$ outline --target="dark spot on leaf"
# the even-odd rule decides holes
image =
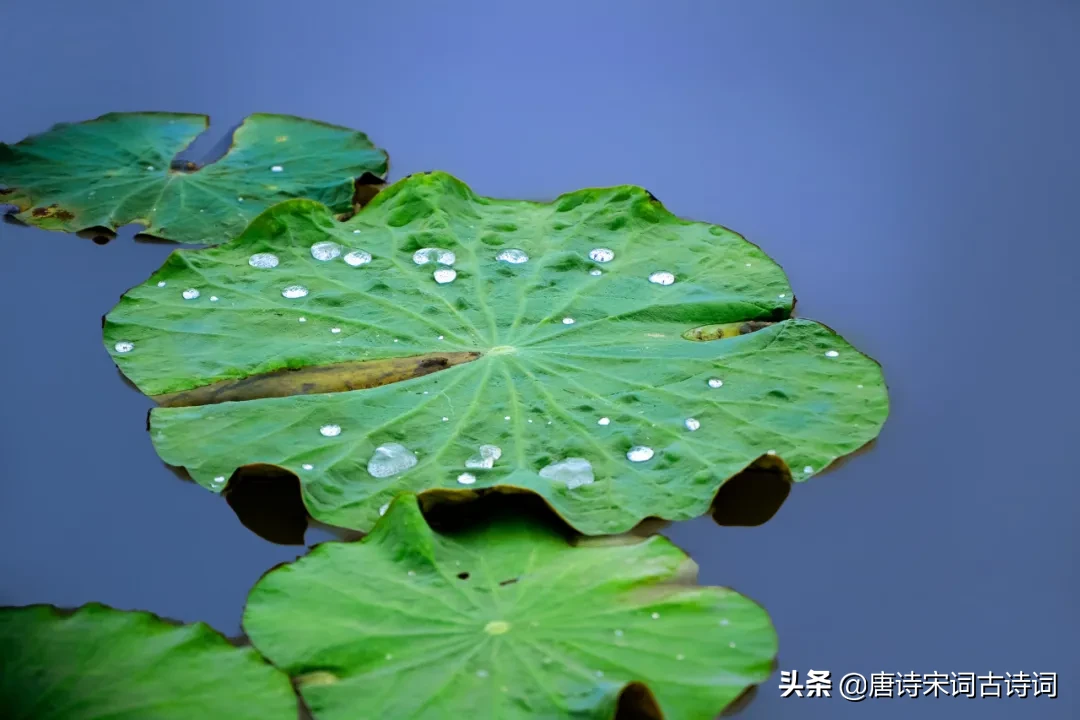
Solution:
[[[32,211],[32,216],[37,217],[42,217],[48,214],[48,209],[44,208],[34,208]]]
[[[470,576],[471,575],[467,572],[462,572],[457,574],[457,577],[462,580],[467,580]]]
[[[498,582],[500,586],[505,586],[513,584],[518,582],[519,578],[515,577],[511,578]]]
[[[789,399],[789,395],[782,390],[778,389],[774,389],[767,392],[768,396],[776,398],[785,400]]]

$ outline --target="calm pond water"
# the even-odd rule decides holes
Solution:
[[[1076,436],[1076,346],[1072,319],[1078,259],[1080,4],[1061,1],[791,2],[664,4],[547,2],[522,10],[504,4],[338,3],[316,11],[296,3],[263,3],[258,11],[187,1],[182,10],[130,3],[7,2],[0,46],[9,71],[0,120],[0,140],[14,142],[59,121],[78,121],[119,109],[209,112],[216,123],[199,147],[211,148],[250,111],[286,112],[363,129],[391,153],[393,178],[428,168],[448,170],[484,194],[539,199],[584,186],[635,183],[645,186],[678,215],[726,224],[758,244],[786,268],[798,296],[798,314],[825,322],[884,364],[893,412],[875,448],[793,492],[774,520],[758,528],[721,528],[706,517],[666,531],[699,562],[702,582],[732,586],[768,608],[780,633],[780,669],[848,672],[1058,672],[1059,699],[781,699],[776,673],[740,717],[747,718],[1075,718],[1078,625]],[[267,542],[241,525],[225,502],[172,474],[156,457],[145,429],[149,401],[122,381],[100,342],[100,316],[160,265],[173,246],[132,242],[130,231],[103,247],[78,237],[3,224],[0,228],[0,283],[6,302],[0,412],[0,604],[103,602],[237,631],[245,593],[265,570],[304,551]]]

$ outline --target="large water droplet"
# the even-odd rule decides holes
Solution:
[[[825,356],[828,357],[833,358],[838,357],[839,353],[834,350],[830,350],[825,352]]]
[[[602,426],[606,426],[610,424],[610,419],[607,417],[601,417],[597,422],[597,424]]]
[[[675,281],[675,277],[671,272],[663,271],[659,271],[651,274],[648,279],[651,283],[665,286],[673,284]]]
[[[310,251],[313,258],[319,261],[329,261],[341,255],[341,247],[336,243],[329,241],[322,241],[312,245]]]
[[[465,464],[467,468],[478,469],[489,469],[493,467],[495,461],[501,457],[501,448],[494,445],[486,444],[479,446],[479,454],[471,457],[467,460]]]
[[[710,388],[718,388],[722,387],[724,383],[723,383],[722,379],[716,377],[708,379],[707,383]]]
[[[116,343],[114,347],[117,353],[125,353],[129,352],[134,349],[134,344],[129,341],[121,341]]]
[[[289,299],[293,299],[305,297],[308,293],[307,288],[301,285],[292,285],[285,287],[282,291],[282,296]]]
[[[496,257],[498,261],[514,264],[519,264],[527,262],[529,258],[525,252],[519,249],[505,249],[498,253]]]
[[[354,250],[346,254],[343,258],[346,264],[355,267],[363,265],[371,262],[372,258],[371,254],[365,251],[359,250]]]
[[[562,324],[566,325],[570,325],[575,323],[574,319],[570,317],[564,317],[562,320]]]
[[[401,444],[395,443],[387,443],[376,448],[368,463],[367,470],[373,477],[380,478],[388,477],[399,474],[415,466],[418,461],[416,455]]]
[[[433,277],[437,283],[442,284],[450,283],[456,278],[457,274],[455,270],[451,268],[441,268],[433,272]]]
[[[197,299],[200,295],[200,291],[194,288],[190,288],[182,291],[182,297],[186,300],[190,300]]]
[[[434,261],[442,265],[453,265],[456,260],[456,256],[454,252],[445,249],[428,247],[417,250],[413,256],[413,262],[418,265],[422,265]]]
[[[257,253],[250,256],[248,264],[253,267],[263,269],[268,269],[276,267],[279,263],[279,258],[275,255],[271,253]]]
[[[334,424],[327,424],[320,427],[320,434],[326,437],[335,437],[341,434],[341,426]]]
[[[283,171],[283,166],[279,165],[275,165],[270,168],[272,172],[277,173],[279,173]]]
[[[646,446],[635,446],[628,450],[625,457],[632,462],[644,462],[649,460],[654,456],[654,451],[650,448]]]
[[[604,263],[611,261],[614,257],[614,251],[607,248],[595,248],[589,252],[589,257],[594,261]]]
[[[466,485],[470,485],[476,483],[476,477],[469,473],[463,473],[458,476],[457,481],[461,484]]]
[[[594,475],[592,467],[588,460],[581,458],[571,457],[549,465],[539,471],[539,475],[546,479],[565,484],[567,488],[571,489],[590,484],[594,482]]]
[[[687,418],[684,423],[685,427],[690,431],[697,431],[700,427],[700,421],[694,418]]]

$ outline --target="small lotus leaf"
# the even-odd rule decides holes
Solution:
[[[555,529],[537,520],[513,516],[494,519],[453,535],[433,532],[422,517],[415,496],[402,495],[371,534],[358,543],[327,543],[295,562],[271,571],[251,590],[243,624],[256,649],[293,676],[317,720],[380,720],[385,718],[503,720],[542,718],[612,719],[621,693],[630,687],[646,706],[658,707],[665,718],[711,720],[747,688],[768,678],[776,652],[776,636],[765,611],[749,599],[725,588],[688,585],[696,568],[683,552],[659,535],[635,544],[575,546]]]
[[[889,405],[880,367],[823,325],[790,317],[794,299],[783,272],[760,249],[723,227],[676,218],[640,187],[574,191],[549,204],[482,198],[448,175],[433,172],[400,180],[344,224],[318,203],[296,200],[271,208],[234,241],[213,249],[175,252],[150,280],[128,292],[106,319],[104,342],[123,373],[166,406],[152,411],[151,438],[165,462],[186,467],[198,483],[219,492],[236,469],[251,464],[279,465],[299,477],[307,510],[323,522],[367,531],[398,492],[470,493],[483,488],[520,488],[538,493],[577,529],[588,534],[621,533],[649,515],[677,521],[705,513],[721,484],[768,453],[786,462],[795,480],[804,480],[876,437]]]
[[[255,720],[296,720],[297,700],[286,675],[264,662],[251,648],[237,648],[202,622],[180,627],[144,612],[126,612],[91,603],[68,615],[45,605],[0,609],[0,714],[6,720]]]
[[[162,113],[112,113],[87,122],[60,125],[13,145],[0,144],[0,204],[16,205],[19,220],[46,229],[72,232],[94,228],[115,229],[130,222],[144,225],[146,235],[191,243],[214,244],[238,235],[255,216],[274,203],[297,197],[313,198],[342,213],[352,209],[356,179],[367,173],[382,179],[387,171],[387,153],[373,146],[362,132],[286,115],[256,114],[247,118],[234,134],[232,147],[222,159],[200,168],[173,159],[209,126],[205,115]]]

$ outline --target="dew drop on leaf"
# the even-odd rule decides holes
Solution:
[[[276,173],[280,173],[284,170],[283,166],[279,165],[275,165],[270,168],[272,172]]]
[[[413,254],[413,262],[418,265],[423,265],[434,261],[442,265],[453,265],[456,261],[456,256],[454,252],[440,248],[433,248],[429,247],[418,250]]]
[[[457,479],[458,483],[465,485],[469,485],[474,484],[476,480],[475,476],[469,473],[461,473]]]
[[[320,427],[320,433],[325,437],[335,437],[341,434],[341,426],[334,424],[327,424]]]
[[[687,418],[684,423],[686,428],[691,431],[697,431],[700,427],[700,421],[694,418]]]
[[[451,282],[455,279],[457,275],[456,271],[451,268],[441,268],[433,272],[433,276],[436,282],[440,284],[446,284]]]
[[[572,489],[593,483],[594,479],[593,468],[587,459],[571,457],[549,465],[539,471],[539,475],[545,479],[564,484],[568,489]]]
[[[626,452],[626,457],[632,462],[644,462],[649,460],[654,456],[654,451],[650,448],[646,446],[635,446]]]
[[[399,474],[415,466],[418,461],[417,456],[411,451],[399,443],[387,443],[376,448],[367,466],[368,473],[377,478],[384,478]]]
[[[200,291],[194,288],[190,288],[182,291],[182,297],[186,300],[190,300],[197,299],[200,295]]]
[[[589,252],[589,257],[594,261],[604,263],[611,261],[614,257],[614,252],[608,248],[595,248]]]
[[[283,297],[290,299],[295,299],[305,297],[308,293],[308,289],[301,285],[292,285],[284,288],[281,293]]]
[[[597,424],[602,426],[606,426],[610,424],[610,419],[607,417],[601,417],[597,422]]]
[[[346,254],[343,259],[349,265],[353,267],[357,267],[371,262],[372,258],[371,254],[365,251],[355,250]]]
[[[313,258],[319,261],[328,261],[338,257],[341,253],[341,247],[335,243],[330,241],[322,241],[316,243],[311,246],[310,251]]]
[[[505,249],[498,253],[496,257],[498,261],[514,264],[521,264],[527,262],[529,258],[525,252],[519,249]]]
[[[671,272],[663,271],[659,271],[651,274],[648,279],[652,283],[665,286],[673,284],[675,281],[675,277]]]
[[[115,348],[116,352],[121,353],[125,353],[129,352],[134,349],[134,344],[129,341],[120,341],[115,344]]]
[[[279,263],[279,258],[272,253],[257,253],[250,256],[247,263],[254,268],[265,269],[270,269],[276,267]]]
[[[502,453],[501,448],[494,445],[487,444],[479,446],[479,454],[469,458],[464,465],[471,469],[489,469],[493,467],[495,461],[499,459]]]
[[[723,386],[723,382],[721,378],[714,378],[716,377],[708,379],[707,383],[710,388],[719,388]]]

